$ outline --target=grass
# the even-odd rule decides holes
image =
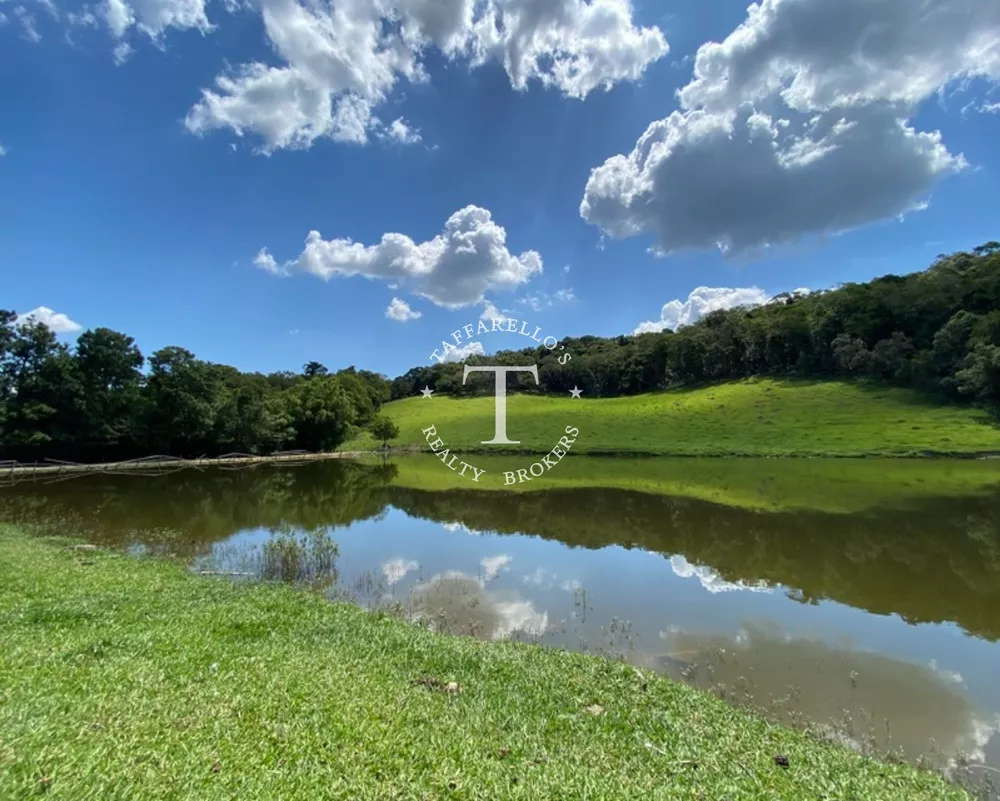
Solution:
[[[814,455],[818,456],[905,455],[928,452],[954,454],[1000,451],[1000,429],[981,411],[966,406],[938,403],[912,390],[834,381],[784,381],[757,379],[694,389],[609,399],[576,399],[514,394],[508,400],[508,437],[522,443],[511,448],[541,453],[551,451],[569,425],[581,430],[572,452],[623,452],[671,455]],[[437,395],[429,400],[419,397],[392,402],[382,409],[399,424],[401,435],[395,445],[428,447],[422,430],[434,425],[447,447],[464,451],[497,449],[480,443],[493,437],[494,399],[490,397],[461,399]],[[366,433],[344,445],[344,450],[370,449],[379,445]]]
[[[813,510],[834,513],[856,513],[875,508],[914,509],[931,499],[984,497],[1000,489],[1000,462],[994,460],[902,459],[829,459],[783,460],[756,458],[725,459],[615,458],[567,458],[537,481],[505,485],[504,473],[525,467],[532,460],[525,456],[470,456],[468,460],[486,472],[477,483],[442,465],[441,460],[430,454],[410,454],[391,459],[398,470],[394,485],[432,491],[455,489],[526,491],[591,488],[620,489],[699,500],[736,507],[765,511]]]
[[[385,615],[373,614],[283,585],[232,582],[193,576],[180,565],[101,551],[76,551],[0,526],[0,782],[3,798],[101,799],[425,799],[794,799],[935,801],[968,797],[933,773],[876,761],[774,725],[679,683],[600,658],[524,645],[445,637]]]

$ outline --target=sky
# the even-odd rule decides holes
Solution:
[[[610,336],[689,325],[710,309],[765,302],[776,294],[922,270],[939,255],[1000,238],[997,224],[1000,154],[1000,3],[971,0],[774,0],[694,3],[653,0],[111,0],[96,4],[42,0],[0,0],[0,306],[45,321],[68,343],[87,328],[107,327],[131,334],[146,355],[169,344],[244,370],[297,370],[310,359],[336,370],[351,364],[395,375],[420,364],[458,327],[497,315],[524,320],[557,338],[587,334]],[[484,347],[524,347],[498,336]]]

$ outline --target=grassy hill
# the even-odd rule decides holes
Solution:
[[[787,381],[753,379],[702,388],[607,399],[575,399],[513,394],[508,400],[508,436],[521,442],[508,450],[547,453],[558,443],[568,425],[580,430],[573,453],[629,452],[667,455],[856,456],[860,455],[959,454],[1000,451],[1000,427],[985,412],[967,407],[944,403],[907,389],[837,381]],[[502,452],[500,447],[480,444],[493,436],[494,400],[490,397],[460,399],[445,396],[417,397],[389,403],[382,409],[401,427],[397,447],[427,447],[422,430],[433,425],[451,450]],[[344,450],[364,450],[379,445],[366,432],[343,446]]]

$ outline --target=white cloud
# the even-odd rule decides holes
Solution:
[[[403,144],[417,144],[422,141],[422,137],[419,131],[406,123],[402,118],[398,118],[388,125],[383,136],[388,139]]]
[[[229,127],[240,136],[247,132],[258,133],[265,141],[259,152],[268,153],[281,148],[299,149],[310,147],[317,138],[325,136],[337,141],[365,144],[372,119],[370,105],[363,98],[345,94],[334,103],[329,93],[319,90],[296,71],[288,68],[275,68],[255,63],[243,66],[234,76],[221,75],[215,80],[220,93],[204,89],[202,99],[188,114],[184,123],[190,131],[200,134],[216,128]]]
[[[526,574],[522,577],[522,581],[526,584],[537,587],[549,587],[553,586],[557,578],[556,574],[542,567],[537,567],[532,573]]]
[[[945,669],[939,668],[935,659],[931,659],[929,665],[931,670],[939,676],[943,680],[948,683],[959,685],[965,684],[964,679],[960,673],[956,671],[950,671]]]
[[[982,104],[979,108],[980,111],[984,113],[1000,113],[1000,102],[988,102]]]
[[[454,347],[447,350],[443,356],[438,359],[442,363],[461,363],[473,356],[480,356],[485,355],[485,351],[481,342],[475,341],[460,347]]]
[[[58,9],[52,0],[35,0],[35,2],[43,8],[49,15],[53,19],[58,21],[60,18],[60,14]]]
[[[483,558],[480,562],[483,577],[485,581],[490,581],[498,577],[501,572],[509,569],[509,565],[513,558],[505,554],[497,556]]]
[[[769,593],[774,592],[766,583],[762,582],[751,584],[740,582],[730,582],[722,578],[710,568],[703,566],[691,565],[684,556],[676,555],[670,558],[670,566],[675,575],[682,578],[695,577],[707,591],[713,594],[732,591],[745,591]]]
[[[92,27],[96,27],[100,24],[99,20],[92,7],[88,6],[77,12],[72,11],[67,13],[66,17],[67,21],[71,26]]]
[[[463,523],[459,522],[450,522],[448,523],[443,523],[442,527],[450,533],[463,533],[470,536],[480,536],[491,533],[493,532],[482,530],[473,530]]]
[[[0,144],[0,157],[6,156],[8,152],[8,151],[5,146],[1,143]]]
[[[529,281],[542,272],[542,261],[538,252],[528,250],[516,257],[506,249],[506,230],[493,221],[489,211],[475,206],[469,206],[452,215],[445,224],[444,232],[419,245],[402,233],[386,233],[378,244],[368,246],[345,239],[324,240],[316,230],[308,234],[303,252],[293,261],[279,264],[266,248],[260,251],[254,261],[257,266],[279,276],[305,272],[327,280],[335,277],[362,276],[398,284],[442,307],[457,308],[482,303],[487,290],[509,290]]]
[[[30,322],[42,323],[55,333],[73,333],[81,330],[82,326],[77,323],[64,314],[58,313],[47,307],[42,306],[19,315],[15,320],[18,325]]]
[[[580,214],[615,238],[652,232],[662,253],[683,249],[719,247],[722,251],[745,251],[796,240],[808,234],[831,234],[922,208],[931,189],[942,178],[965,169],[965,159],[949,154],[938,133],[920,133],[901,120],[893,109],[872,107],[856,111],[851,123],[824,115],[795,131],[747,108],[733,115],[714,115],[704,111],[678,112],[650,126],[629,156],[617,155],[591,173]]]
[[[116,66],[120,66],[127,62],[130,57],[134,53],[134,49],[130,43],[123,41],[117,44],[112,50],[112,58],[113,62]]]
[[[777,96],[790,108],[804,113],[884,102],[914,105],[953,81],[978,76],[1000,80],[1000,4],[975,0],[879,0],[841,0],[833,5],[826,0],[764,0],[749,7],[747,19],[723,43],[707,43],[698,49],[692,82],[678,93],[683,107],[726,111],[746,102],[757,102]]]
[[[555,305],[572,302],[576,297],[572,288],[561,289],[552,294],[542,291],[533,293],[518,299],[518,303],[526,305],[534,311],[537,312]]]
[[[481,579],[456,571],[446,571],[414,587],[411,595],[415,618],[427,620],[434,629],[452,634],[473,635],[488,639],[504,639],[517,632],[533,636],[542,636],[548,628],[547,614],[536,610],[531,602],[523,600],[513,591],[487,592]]]
[[[161,43],[164,35],[169,27],[179,30],[196,29],[206,35],[215,29],[206,16],[205,0],[122,0],[104,0],[101,11],[110,33],[115,39],[120,39],[134,26],[156,43]]]
[[[691,292],[685,301],[675,299],[662,306],[660,320],[640,323],[633,333],[638,334],[675,330],[682,326],[693,324],[711,312],[743,306],[757,306],[767,303],[770,299],[767,293],[757,287],[741,288],[720,288],[698,287]]]
[[[382,564],[382,571],[384,579],[389,586],[393,586],[400,581],[409,573],[417,570],[419,566],[417,562],[412,560],[407,561],[401,558],[397,558],[386,562]]]
[[[399,322],[406,322],[412,320],[418,319],[423,316],[421,312],[412,310],[410,306],[402,299],[394,297],[385,312],[385,316],[390,319]]]
[[[19,5],[13,8],[13,12],[21,24],[22,32],[22,37],[28,41],[34,43],[40,42],[42,38],[37,29],[35,17],[23,6]]]
[[[495,318],[502,322],[507,320],[508,316],[505,312],[500,310],[493,302],[486,300],[484,303],[483,311],[480,316],[480,319],[484,321],[489,321]]]
[[[943,178],[968,167],[962,156],[950,154],[938,132],[918,132],[909,122],[921,102],[954,82],[977,76],[993,81],[1000,79],[1000,4],[968,0],[848,0],[833,5],[826,0],[764,0],[749,7],[746,21],[721,43],[707,43],[698,50],[692,81],[678,93],[682,109],[650,125],[631,153],[614,156],[592,172],[580,208],[581,216],[615,238],[650,233],[662,254],[689,247],[750,251],[812,235],[832,234],[924,208],[933,187]]]
[[[280,266],[266,248],[262,248],[255,257],[253,261],[254,265],[268,273],[278,276],[287,276],[289,273],[282,264]]]
[[[382,0],[340,0],[336,4],[300,3],[295,0],[262,0],[261,9],[266,35],[283,63],[275,68],[252,62],[220,77],[188,114],[185,125],[196,134],[227,127],[240,135],[251,132],[263,138],[262,153],[281,148],[309,147],[320,136],[365,143],[368,132],[383,127],[372,113],[402,77],[415,83],[429,80],[422,59],[432,46],[449,60],[462,59],[470,68],[497,61],[504,66],[513,87],[524,90],[532,79],[576,98],[620,81],[639,79],[648,65],[669,51],[662,33],[657,28],[639,28],[633,23],[631,0],[481,0]],[[388,126],[388,138],[414,142],[417,135],[399,119]],[[338,125],[336,112],[345,102],[363,127]],[[115,31],[129,27],[118,21]]]

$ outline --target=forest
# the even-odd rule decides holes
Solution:
[[[72,346],[59,341],[49,328],[0,309],[0,459],[103,461],[156,454],[193,457],[234,452],[269,453],[281,450],[331,450],[349,438],[358,427],[370,427],[385,402],[411,396],[426,385],[445,395],[491,392],[492,376],[477,374],[462,385],[462,364],[447,363],[416,367],[394,379],[352,366],[333,372],[318,362],[307,363],[301,372],[251,373],[201,360],[183,347],[167,346],[145,358],[129,335],[104,328],[85,331]],[[812,293],[777,296],[767,305],[714,312],[679,330],[608,338],[589,336],[561,340],[573,360],[558,365],[558,354],[542,347],[471,358],[466,363],[538,364],[540,386],[525,374],[510,376],[512,390],[561,394],[578,385],[590,398],[630,395],[760,375],[873,380],[916,388],[931,395],[996,408],[1000,405],[1000,242],[990,242],[970,251],[940,257],[926,270],[902,276],[892,275]]]

